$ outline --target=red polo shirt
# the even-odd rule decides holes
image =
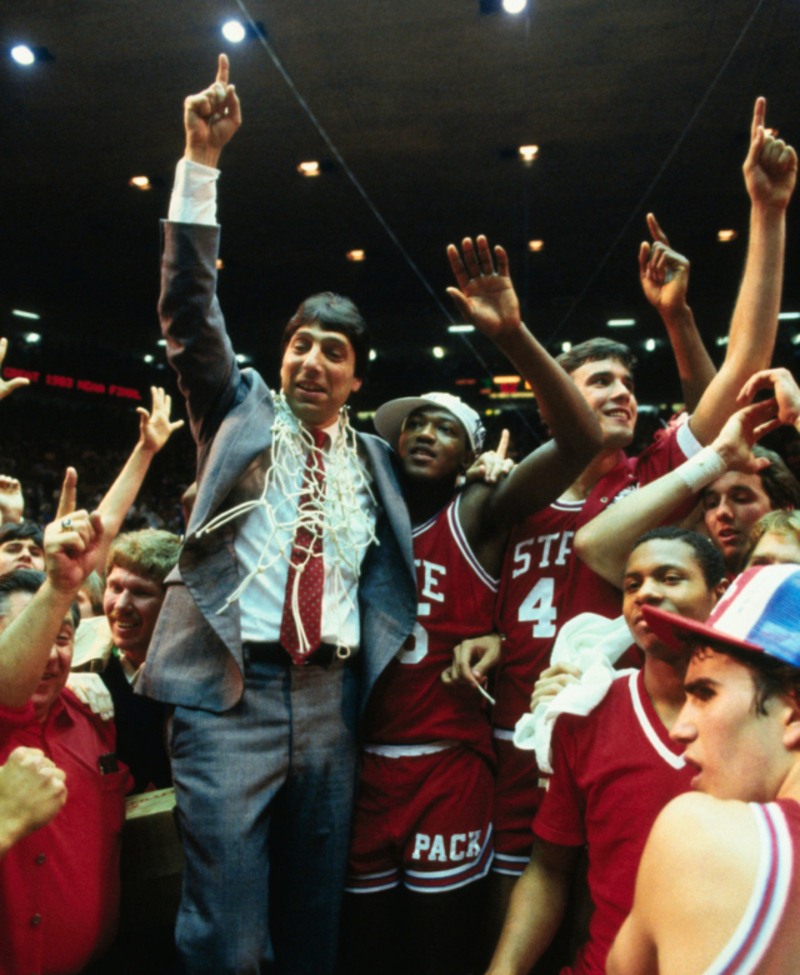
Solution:
[[[34,719],[32,704],[23,709],[0,708],[0,765],[19,746],[39,748],[65,773],[68,798],[63,808],[49,824],[19,841],[0,863],[0,975],[52,975],[77,972],[108,947],[115,934],[118,920],[120,886],[119,873],[120,832],[124,821],[124,797],[133,782],[125,765],[114,770],[115,732],[113,722],[102,722],[66,688],[55,702],[43,724]]]

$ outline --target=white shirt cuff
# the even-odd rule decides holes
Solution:
[[[689,425],[689,421],[690,417],[687,416],[685,421],[678,426],[676,434],[676,440],[677,444],[687,459],[691,458],[701,450],[702,446],[693,433]]]
[[[182,158],[177,164],[174,186],[169,206],[168,219],[173,222],[209,225],[216,225],[216,182],[221,172],[217,169]]]

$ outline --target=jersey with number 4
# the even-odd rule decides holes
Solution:
[[[498,626],[504,637],[503,662],[497,677],[493,722],[498,727],[512,730],[521,716],[528,711],[534,683],[548,665],[558,629],[579,613],[590,612],[612,618],[621,613],[621,593],[594,572],[573,553],[573,541],[577,530],[614,502],[680,465],[700,447],[685,424],[667,432],[638,458],[627,458],[621,453],[619,464],[600,480],[586,500],[577,502],[558,501],[525,520],[512,533],[505,559],[498,602]]]
[[[368,742],[384,744],[416,744],[448,739],[466,742],[491,759],[489,724],[482,698],[475,688],[443,684],[441,674],[451,665],[453,648],[463,640],[491,633],[498,582],[488,575],[473,555],[459,522],[459,499],[459,495],[444,510],[412,533],[417,577],[418,611],[416,624],[404,647],[382,675],[371,697],[367,715],[366,733]]]

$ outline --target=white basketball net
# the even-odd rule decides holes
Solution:
[[[375,506],[375,498],[371,485],[372,478],[359,461],[355,434],[344,408],[340,411],[338,430],[334,432],[330,451],[324,455],[316,446],[309,430],[298,424],[281,392],[274,396],[275,418],[272,428],[272,453],[261,496],[233,507],[212,519],[196,533],[200,537],[257,508],[263,508],[267,526],[267,537],[256,565],[228,597],[218,614],[225,612],[242,594],[258,573],[269,571],[280,559],[290,562],[290,554],[275,539],[279,531],[288,532],[293,540],[300,525],[307,527],[313,539],[318,534],[325,539],[326,588],[330,583],[340,623],[356,608],[342,573],[346,569],[357,581],[364,550],[376,539],[374,521],[358,502],[359,491],[366,490]],[[311,544],[296,567],[292,597],[292,608],[301,652],[307,652],[308,644],[299,613],[298,587],[303,568],[314,555]],[[300,501],[304,492],[303,475],[310,451],[312,459],[311,476],[312,484],[321,464],[324,471],[325,489],[300,508]],[[267,501],[267,494],[273,484],[282,500],[275,508]],[[336,647],[339,657],[347,657],[351,649],[340,643]]]

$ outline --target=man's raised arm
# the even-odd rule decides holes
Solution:
[[[216,182],[219,172],[215,167],[223,146],[229,141],[241,123],[241,108],[233,86],[229,82],[228,56],[221,54],[215,82],[202,92],[188,97],[184,103],[185,152],[177,167],[168,220],[164,227],[164,245],[162,261],[162,288],[159,303],[159,313],[169,362],[179,374],[179,385],[186,398],[192,432],[198,443],[210,439],[230,405],[226,389],[231,393],[238,380],[238,369],[216,295],[217,260],[219,231],[216,221]]]
[[[744,275],[731,323],[725,362],[705,393],[689,422],[692,431],[701,444],[710,444],[736,408],[738,393],[751,375],[770,366],[776,337],[782,287],[785,244],[785,214],[795,186],[798,162],[794,149],[767,132],[764,127],[766,103],[765,98],[757,98],[752,122],[750,149],[743,168],[746,184],[752,203],[748,251]]]
[[[501,482],[484,505],[483,512],[487,530],[508,530],[529,514],[554,501],[588,465],[602,448],[603,438],[599,422],[572,380],[521,322],[519,304],[510,276],[507,254],[502,247],[496,246],[497,272],[486,237],[479,236],[476,248],[469,237],[462,242],[463,262],[455,245],[448,246],[448,256],[459,287],[447,288],[465,321],[473,324],[503,351],[535,393],[540,410],[554,439],[530,455]]]
[[[74,511],[76,479],[75,469],[69,468],[65,479],[56,518],[45,530],[44,549],[47,578],[26,607],[0,634],[0,706],[23,708],[36,690],[65,616],[85,580],[95,567],[103,530],[101,515],[96,512]]]
[[[667,237],[653,214],[648,212],[647,221],[654,243],[642,242],[639,253],[640,282],[646,298],[658,312],[664,323],[677,364],[686,407],[690,413],[695,410],[703,394],[716,374],[716,370],[699,333],[687,297],[690,267],[688,259],[671,248]]]

